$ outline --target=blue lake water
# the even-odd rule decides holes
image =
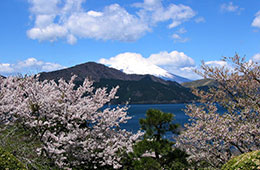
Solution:
[[[174,120],[175,118],[174,123],[181,125],[183,128],[185,123],[188,123],[189,116],[185,115],[184,110],[185,109],[187,104],[140,104],[136,105],[130,105],[130,107],[128,111],[129,114],[128,115],[132,117],[126,124],[121,124],[121,128],[123,128],[129,131],[136,132],[140,129],[139,120],[141,118],[145,118],[146,111],[151,108],[154,109],[158,109],[164,112],[171,113],[172,113],[175,115]],[[219,106],[218,105],[218,110],[220,113],[224,113],[225,111],[225,109]]]
[[[186,104],[139,104],[137,105],[130,105],[130,107],[128,111],[129,115],[129,116],[133,117],[125,124],[122,124],[121,127],[126,129],[129,131],[136,132],[140,129],[139,120],[141,118],[145,118],[146,111],[149,109],[158,109],[164,112],[171,113],[172,113],[175,115],[174,119],[175,117],[174,123],[180,124],[182,126],[186,123],[188,123],[189,116],[185,115],[184,111]]]

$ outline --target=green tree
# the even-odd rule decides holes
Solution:
[[[145,132],[143,139],[135,144],[133,148],[133,152],[129,153],[127,159],[123,159],[125,164],[124,169],[145,169],[149,170],[154,169],[185,169],[188,164],[186,160],[187,154],[179,149],[173,147],[174,142],[170,140],[165,137],[166,134],[178,134],[178,125],[173,123],[174,117],[173,113],[165,113],[159,110],[153,109],[149,109],[146,113],[146,118],[140,120],[139,122],[141,126],[141,130],[144,130]]]

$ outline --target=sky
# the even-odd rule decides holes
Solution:
[[[138,73],[143,74],[162,70],[191,79],[201,78],[192,71],[200,67],[201,61],[214,65],[226,65],[221,60],[223,56],[231,57],[237,54],[244,57],[248,60],[260,61],[260,0],[242,0],[117,0],[0,0],[0,74],[5,76],[19,74],[33,74],[44,71],[51,71],[64,68],[91,61],[101,63],[124,71],[128,73]]]

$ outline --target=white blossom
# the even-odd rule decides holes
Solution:
[[[188,105],[185,111],[190,118],[190,123],[185,125],[186,131],[185,129],[177,139],[177,146],[181,147],[187,151],[190,155],[189,159],[196,162],[205,161],[211,165],[212,167],[219,168],[230,159],[234,155],[260,149],[260,95],[259,91],[260,87],[260,66],[255,63],[245,61],[236,55],[235,57],[230,58],[234,66],[233,70],[225,67],[225,66],[221,68],[202,65],[204,79],[207,78],[215,80],[216,86],[207,91],[194,90],[194,94],[200,97],[200,101],[204,105]],[[226,109],[225,113],[219,113],[217,108],[216,103]]]

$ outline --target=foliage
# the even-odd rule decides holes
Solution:
[[[27,129],[24,129],[21,125],[20,127],[18,123],[14,125],[6,126],[5,127],[1,126],[0,139],[0,147],[5,148],[3,149],[11,153],[23,163],[27,169],[59,169],[53,165],[51,161],[44,157],[38,155],[36,150],[40,145],[41,147],[41,143],[38,139],[38,138],[33,135],[31,135],[31,131]]]
[[[166,133],[177,133],[178,126],[173,123],[173,114],[169,113],[165,113],[159,110],[149,109],[146,113],[146,118],[140,120],[141,129],[145,131],[144,136],[142,140],[137,142],[137,143],[133,148],[133,152],[128,153],[128,157],[124,164],[124,169],[143,169],[148,170],[155,169],[153,170],[162,169],[183,169],[187,168],[188,162],[187,164],[186,158],[187,154],[179,149],[173,148],[174,142],[170,141],[169,139],[165,138]]]
[[[22,78],[16,77],[9,77],[5,79],[0,79],[0,120],[2,124],[6,124],[13,125],[18,124],[25,129],[30,130],[31,135],[36,137],[41,143],[37,150],[39,154],[45,156],[61,168],[87,169],[100,168],[120,168],[120,155],[118,154],[122,149],[127,151],[132,149],[132,143],[142,135],[142,133],[133,134],[124,130],[120,130],[120,123],[124,123],[131,118],[127,116],[127,106],[121,107],[103,109],[103,106],[116,97],[117,88],[113,88],[108,94],[105,88],[94,89],[91,82],[86,79],[82,85],[75,89],[74,81],[77,76],[73,76],[69,82],[60,79],[57,84],[55,81],[39,81],[36,77],[31,76]]]
[[[205,162],[211,166],[216,168],[220,168],[225,163],[234,155],[241,154],[255,150],[260,149],[260,95],[259,91],[260,87],[260,67],[258,64],[251,61],[247,62],[237,55],[230,58],[223,58],[228,63],[232,62],[232,66],[226,65],[222,67],[216,67],[203,64],[201,73],[199,72],[204,78],[208,78],[215,81],[217,87],[211,87],[208,91],[198,90],[194,89],[194,94],[200,97],[200,101],[204,105],[198,105],[192,104],[187,106],[186,114],[190,116],[190,124],[185,125],[186,129],[177,139],[177,145],[185,149],[190,156],[189,159],[194,162]],[[227,109],[227,112],[223,114],[218,113],[217,104]]]
[[[221,170],[231,170],[236,169],[251,170],[260,169],[260,150],[252,152],[251,152],[240,155],[235,157],[230,160],[223,166]]]
[[[4,149],[0,148],[0,165],[1,169],[5,169],[8,170],[6,169],[19,170],[26,170],[25,166],[14,156],[8,152],[3,150]]]

